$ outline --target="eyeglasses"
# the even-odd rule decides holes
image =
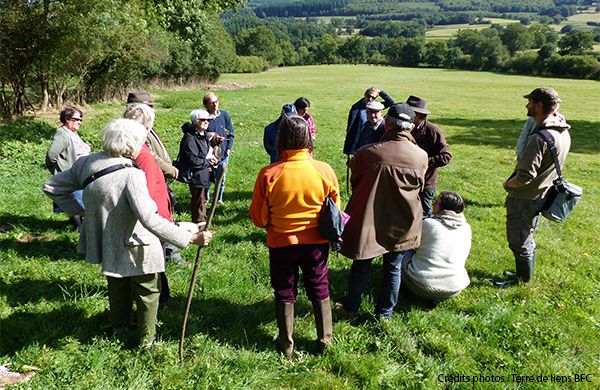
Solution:
[[[73,117],[69,119],[73,121],[82,122],[83,120],[83,118],[79,118]]]

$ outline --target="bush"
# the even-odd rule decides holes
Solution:
[[[506,66],[506,71],[513,73],[521,74],[526,75],[531,75],[539,73],[538,68],[537,70],[538,64],[537,65],[538,54],[535,52],[524,52],[518,54],[507,61]]]
[[[236,68],[236,73],[258,73],[265,70],[269,68],[268,64],[262,57],[254,56],[239,56],[239,62],[237,70]]]
[[[594,56],[590,55],[566,55],[562,56],[553,56],[545,61],[546,69],[554,76],[587,79],[593,79],[598,80],[600,76],[600,64]]]

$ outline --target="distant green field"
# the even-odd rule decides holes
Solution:
[[[17,122],[0,122],[0,364],[12,363],[12,370],[34,365],[40,371],[23,389],[472,389],[597,389],[600,384],[600,248],[598,244],[600,188],[600,117],[596,108],[600,91],[596,81],[542,78],[437,69],[411,69],[373,66],[332,65],[272,69],[260,74],[223,74],[218,83],[231,87],[217,91],[223,109],[229,111],[235,126],[235,141],[224,198],[226,205],[218,207],[214,222],[215,240],[205,249],[189,321],[184,364],[178,365],[178,340],[191,269],[167,264],[172,300],[159,310],[159,342],[150,353],[131,349],[111,335],[108,325],[106,282],[96,265],[87,264],[74,252],[79,237],[69,230],[65,215],[52,213],[51,202],[40,190],[49,175],[42,163],[58,120],[58,113]],[[315,158],[329,163],[338,176],[346,205],[346,159],[342,152],[348,110],[370,85],[382,88],[399,102],[413,94],[429,100],[430,120],[443,128],[453,156],[451,164],[441,169],[438,190],[456,190],[466,199],[466,217],[473,229],[472,250],[466,265],[472,284],[457,297],[430,310],[402,290],[399,304],[389,322],[372,319],[381,273],[380,259],[375,261],[359,321],[353,325],[336,314],[334,318],[334,346],[323,356],[316,355],[314,321],[311,307],[301,286],[295,323],[296,353],[292,361],[285,361],[275,350],[276,325],[264,231],[253,226],[247,214],[256,174],[269,160],[262,146],[263,127],[279,116],[281,106],[301,96],[309,97],[316,124]],[[511,174],[515,163],[513,147],[526,117],[524,93],[543,85],[554,87],[562,96],[561,111],[572,125],[572,146],[564,172],[566,178],[584,188],[584,197],[566,224],[542,221],[537,235],[537,268],[531,284],[497,290],[491,283],[515,265],[506,243],[503,181]],[[188,121],[190,111],[200,107],[204,90],[151,90],[156,99],[157,129],[172,156],[177,155],[181,124]],[[101,130],[107,121],[123,114],[123,102],[87,105],[80,135],[99,151]],[[332,300],[343,298],[351,260],[331,255],[329,277]],[[178,220],[189,220],[190,195],[187,186],[176,182]],[[192,262],[196,250],[185,249],[182,256]],[[550,381],[551,375],[570,382]],[[232,89],[233,82],[247,88]]]
[[[445,40],[453,38],[458,31],[462,29],[467,29],[480,30],[488,28],[492,25],[489,24],[456,24],[452,25],[446,25],[436,26],[432,28],[427,30],[425,36],[427,40],[436,39],[440,39]],[[486,20],[490,20],[493,24],[497,24],[506,25],[512,23],[518,23],[519,21],[511,19],[491,18],[486,18]]]

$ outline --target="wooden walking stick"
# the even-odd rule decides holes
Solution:
[[[199,246],[197,251],[189,289],[186,306],[183,318],[181,336],[179,342],[179,355],[180,363],[183,363],[184,353],[184,341],[186,332],[187,322],[191,305],[194,289],[197,279],[198,272],[200,267],[202,246]],[[207,231],[210,226],[216,209],[218,196],[225,173],[227,169],[227,165],[222,165],[222,168],[216,183],[211,205],[206,221],[206,225],[204,226],[203,231]]]

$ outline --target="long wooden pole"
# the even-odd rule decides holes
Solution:
[[[184,355],[184,341],[186,332],[187,322],[192,301],[194,289],[197,279],[198,273],[200,268],[202,247],[200,245],[197,251],[189,289],[186,306],[183,318],[181,336],[179,342],[179,357],[180,363],[183,363]],[[203,231],[207,231],[210,226],[216,209],[218,197],[223,178],[227,169],[227,165],[223,165],[219,176],[216,183],[211,205]]]

